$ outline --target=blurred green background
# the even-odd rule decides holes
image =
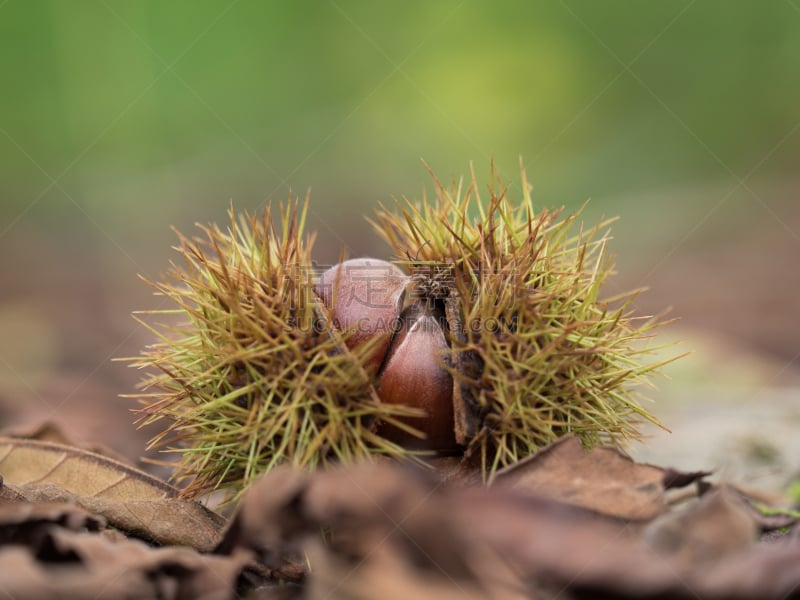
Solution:
[[[770,382],[794,368],[800,351],[798,158],[800,147],[800,0],[624,0],[468,1],[384,3],[342,0],[328,2],[48,0],[0,0],[0,199],[0,396],[5,396],[9,421],[19,420],[22,400],[67,418],[79,415],[86,438],[103,432],[88,417],[132,387],[138,376],[110,358],[135,354],[151,338],[130,319],[130,311],[158,304],[136,274],[158,278],[173,257],[171,225],[190,233],[194,222],[224,221],[230,200],[240,209],[254,209],[311,190],[311,227],[319,230],[317,260],[330,263],[344,247],[352,255],[385,253],[363,219],[377,203],[401,195],[418,197],[430,183],[422,158],[445,180],[467,173],[471,160],[485,179],[492,158],[503,177],[517,189],[521,155],[538,205],[575,208],[591,197],[587,216],[621,215],[614,229],[620,287],[650,286],[639,307],[650,313],[670,305],[686,328],[714,333],[736,348],[768,357]],[[98,399],[85,414],[74,408],[77,398]]]

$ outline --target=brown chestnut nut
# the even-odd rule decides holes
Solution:
[[[377,391],[382,401],[394,404],[403,404],[425,410],[425,418],[406,418],[405,422],[426,434],[425,440],[421,440],[398,428],[385,425],[378,430],[381,435],[406,447],[413,448],[433,449],[442,452],[448,452],[457,448],[454,429],[453,390],[453,377],[441,366],[448,345],[441,324],[430,311],[413,304],[402,314],[402,328],[395,336],[381,371]]]
[[[375,375],[383,362],[395,329],[406,286],[410,279],[399,268],[389,262],[367,258],[347,260],[332,267],[323,273],[315,284],[314,290],[332,314],[334,327],[346,334],[346,343],[349,349],[357,347],[374,338],[379,337],[364,366]]]
[[[410,426],[426,435],[422,440],[398,428],[379,424],[378,430],[381,435],[406,447],[451,452],[457,448],[454,431],[453,400],[453,378],[442,366],[448,343],[442,326],[443,314],[437,319],[436,310],[428,299],[418,299],[403,308],[411,279],[391,263],[375,259],[364,258],[348,260],[334,266],[321,275],[315,286],[315,291],[331,313],[334,325],[345,333],[347,346],[353,348],[380,336],[365,366],[377,376],[376,389],[383,402],[424,409],[426,417],[404,419]]]

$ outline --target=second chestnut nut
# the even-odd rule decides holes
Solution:
[[[344,261],[325,271],[316,282],[315,291],[330,312],[334,326],[345,334],[345,344],[352,349],[367,343],[373,344],[364,365],[376,378],[376,391],[383,402],[423,409],[425,417],[403,419],[407,424],[424,434],[425,438],[420,439],[403,430],[383,424],[377,425],[379,434],[406,447],[449,453],[458,449],[455,437],[453,394],[453,378],[444,367],[445,354],[448,348],[444,311],[437,301],[416,293],[412,279],[392,263],[372,258],[359,258]]]

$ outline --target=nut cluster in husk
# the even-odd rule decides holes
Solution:
[[[613,268],[606,251],[608,220],[586,229],[578,223],[580,212],[562,217],[559,212],[534,211],[523,171],[521,198],[510,200],[501,181],[494,177],[483,199],[473,173],[469,185],[444,186],[435,177],[436,197],[416,202],[404,199],[377,211],[371,224],[393,249],[398,260],[350,259],[319,273],[310,260],[311,238],[302,237],[306,205],[283,206],[276,226],[269,208],[261,218],[231,214],[230,228],[204,227],[205,239],[180,238],[184,266],[173,266],[172,282],[152,284],[178,307],[157,313],[179,314],[181,324],[149,326],[160,338],[135,363],[158,371],[146,381],[140,420],[146,424],[166,417],[171,423],[154,442],[182,453],[176,476],[192,478],[187,495],[224,487],[240,493],[258,474],[284,462],[311,468],[334,461],[350,461],[378,454],[399,458],[430,452],[460,455],[490,475],[567,433],[577,434],[586,446],[638,438],[638,423],[656,420],[641,406],[636,389],[658,365],[641,360],[648,350],[641,342],[660,323],[655,319],[637,319],[629,312],[634,293],[603,300],[599,290]]]

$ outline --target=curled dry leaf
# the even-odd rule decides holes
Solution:
[[[499,557],[483,555],[475,566],[486,574],[485,580],[494,583],[487,586],[477,581],[454,580],[441,573],[420,569],[408,560],[394,545],[377,546],[374,551],[365,556],[355,571],[352,562],[345,557],[333,554],[319,544],[313,544],[309,552],[309,560],[314,566],[314,573],[309,583],[307,597],[311,600],[335,599],[366,600],[376,598],[383,600],[429,599],[446,600],[529,600],[532,596],[524,589],[508,585],[506,575],[510,575]],[[349,572],[354,572],[352,577],[342,577]]]
[[[19,502],[25,502],[26,500],[25,496],[15,489],[6,485],[3,480],[2,475],[0,475],[0,503]]]
[[[299,512],[301,499],[310,480],[308,474],[286,467],[274,470],[269,477],[262,478],[245,494],[236,513],[214,553],[224,555],[233,555],[243,553],[254,557],[255,561],[264,567],[262,574],[269,579],[298,583],[305,579],[307,560],[304,554],[306,549],[304,545],[308,531],[309,522],[305,514]]]
[[[236,598],[236,583],[245,568],[246,557],[225,557],[203,556],[188,548],[170,548],[154,549],[138,541],[123,538],[114,540],[94,534],[73,532],[55,527],[28,547],[18,545],[0,547],[0,589],[15,600],[32,599],[42,600],[66,598],[102,598],[219,599]]]
[[[17,493],[32,502],[67,502],[77,504],[93,514],[102,515],[113,526],[135,536],[164,545],[184,545],[207,551],[216,545],[225,522],[223,518],[194,501],[179,498],[177,489],[145,473],[112,459],[65,445],[0,437],[0,470],[7,484],[13,484]]]
[[[576,437],[565,436],[534,454],[498,472],[494,480],[496,485],[582,507],[602,514],[627,520],[644,521],[653,519],[667,509],[663,493],[666,488],[687,485],[707,475],[707,472],[683,473],[646,464],[637,463],[619,449],[606,446],[587,451]]]
[[[139,541],[127,538],[118,531],[105,529],[105,519],[70,502],[56,503],[26,500],[22,495],[12,496],[2,493],[0,503],[0,588],[9,598],[43,600],[60,598],[91,599],[103,598],[216,599],[235,598],[239,580],[247,568],[249,556],[242,554],[230,557],[202,555],[190,548],[154,548]],[[63,495],[68,494],[56,486],[49,486]],[[3,493],[12,489],[3,484]],[[43,491],[48,484],[39,484]],[[108,502],[120,501],[99,498]]]
[[[67,445],[12,438],[0,438],[0,470],[6,483],[18,486],[34,483],[46,483],[53,484],[78,495],[129,500],[149,500],[176,497],[178,490],[160,480],[121,462]]]
[[[43,531],[54,525],[73,531],[98,531],[104,527],[106,523],[104,519],[88,512],[81,508],[71,504],[61,503],[52,503],[4,502],[0,502],[0,544],[25,544],[39,537]]]
[[[663,468],[663,484],[665,489],[683,488],[694,483],[702,483],[704,478],[709,476],[713,473],[709,471],[701,471],[685,472],[670,468]],[[708,489],[707,488],[701,489],[701,494]],[[711,485],[706,483],[704,485]]]
[[[31,502],[63,502],[78,505],[93,514],[102,515],[110,525],[132,536],[161,545],[177,545],[193,547],[202,552],[210,551],[218,544],[225,520],[220,516],[194,501],[178,498],[133,500],[78,495],[51,484],[26,484],[17,489]]]
[[[643,536],[645,541],[661,555],[670,555],[686,569],[694,565],[714,563],[726,557],[741,551],[751,545],[756,538],[758,528],[752,510],[746,505],[746,501],[733,491],[724,487],[708,494],[683,510],[677,510],[664,515],[655,520],[644,529]]]

